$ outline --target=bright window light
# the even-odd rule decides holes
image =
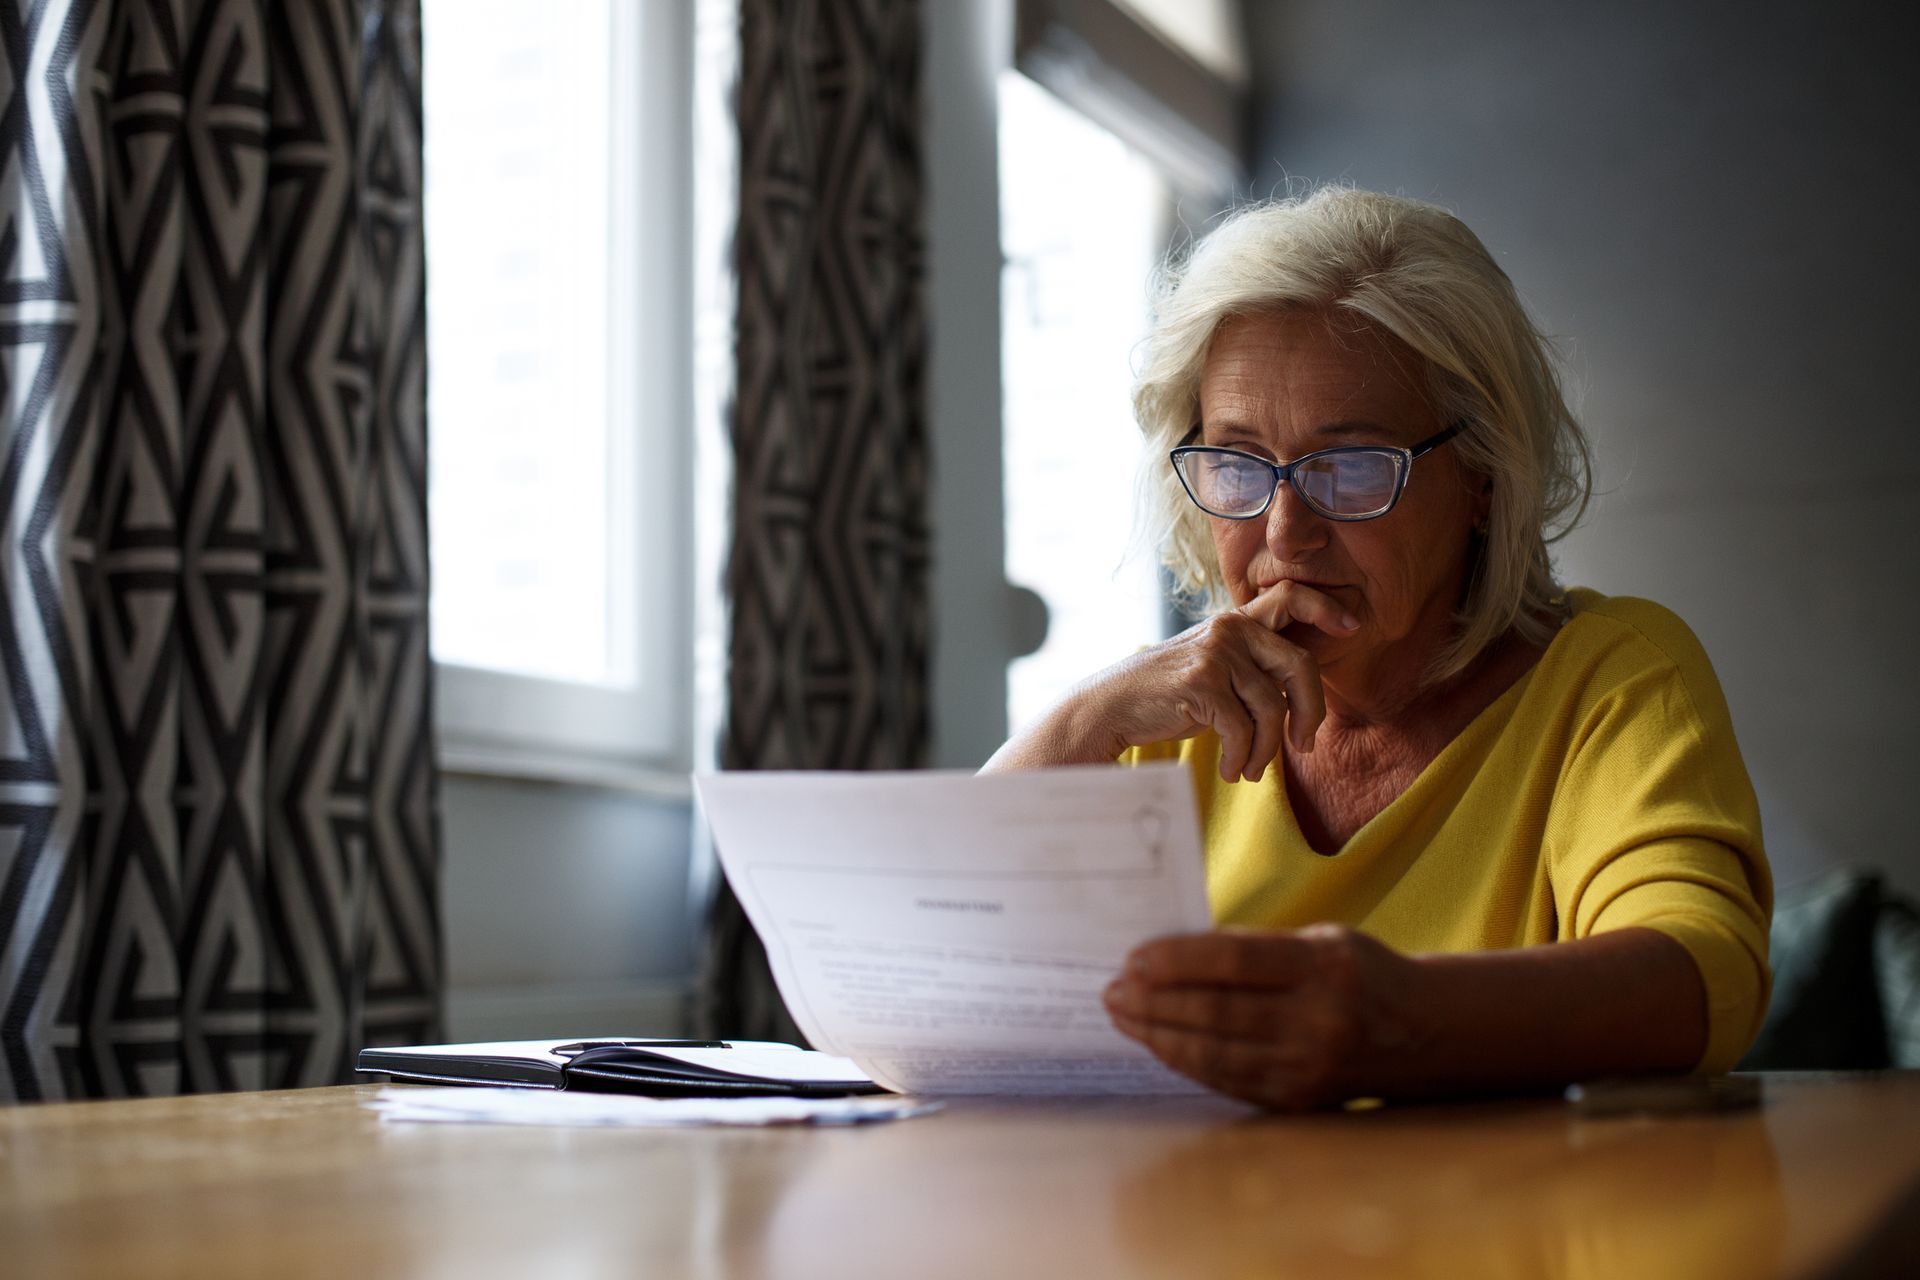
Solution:
[[[1009,722],[1017,731],[1086,675],[1162,637],[1162,597],[1153,550],[1134,551],[1134,493],[1142,443],[1130,409],[1131,357],[1147,326],[1148,276],[1164,248],[1169,192],[1150,164],[1115,138],[1017,72],[1005,72],[999,85],[1003,274],[1004,456],[1008,577],[1044,598],[1051,616],[1047,641],[1034,655],[1013,662],[1009,675]]]
[[[615,139],[615,0],[568,0],[532,11],[517,0],[424,0],[425,239],[428,246],[430,513],[433,560],[432,626],[434,657],[442,663],[600,686],[633,687],[640,649],[634,638],[636,539],[622,531],[634,499],[632,448],[609,423],[632,423],[610,348],[617,335],[632,332],[615,311],[630,300],[613,242],[618,176],[610,158]]]

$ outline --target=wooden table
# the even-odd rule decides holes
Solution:
[[[1578,1119],[1554,1101],[1397,1108],[1284,1119],[1217,1101],[956,1102],[935,1116],[860,1129],[640,1131],[384,1124],[361,1106],[372,1087],[0,1109],[0,1274],[11,1276],[378,1277],[783,1276],[831,1278],[1204,1276],[1707,1277],[1877,1273],[1893,1259],[1920,1269],[1920,1201],[1907,1200],[1920,1173],[1920,1073],[1872,1077],[1770,1078],[1763,1111],[1672,1118]]]

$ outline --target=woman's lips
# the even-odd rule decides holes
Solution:
[[[1291,582],[1296,585],[1310,588],[1322,592],[1329,592],[1344,589],[1347,584],[1322,582],[1296,577],[1283,577],[1256,583],[1256,594],[1269,590],[1283,582]]]

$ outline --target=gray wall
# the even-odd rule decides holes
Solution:
[[[444,922],[448,974],[447,1035],[462,1040],[587,1035],[675,1035],[683,1025],[692,951],[689,900],[689,811],[685,800],[604,788],[448,775],[443,784]]]
[[[1600,456],[1601,501],[1558,557],[1564,580],[1663,601],[1692,623],[1717,665],[1760,797],[1778,883],[1788,887],[1833,864],[1877,864],[1909,892],[1920,893],[1920,840],[1911,817],[1920,776],[1920,673],[1916,669],[1920,448],[1913,397],[1920,140],[1906,6],[1637,4],[1547,5],[1519,0],[1251,1],[1248,8],[1257,79],[1258,190],[1293,179],[1338,180],[1440,201],[1458,211],[1496,253],[1545,328],[1569,346],[1582,415]]]

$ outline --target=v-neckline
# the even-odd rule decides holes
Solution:
[[[1284,769],[1277,770],[1278,785],[1286,820],[1301,843],[1315,858],[1330,861],[1342,857],[1364,841],[1370,832],[1399,807],[1420,791],[1451,757],[1468,749],[1466,744],[1477,737],[1487,721],[1508,702],[1520,698],[1551,651],[1551,641],[1548,647],[1496,697],[1471,718],[1465,727],[1423,766],[1409,785],[1364,823],[1339,847],[1331,851],[1318,850],[1307,838],[1294,808]]]

